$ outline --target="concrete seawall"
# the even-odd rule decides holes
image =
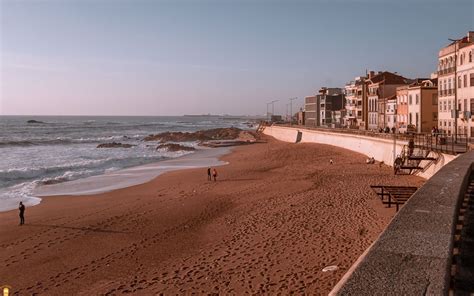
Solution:
[[[449,289],[454,237],[458,212],[461,201],[466,190],[470,174],[474,168],[474,152],[470,151],[459,157],[445,166],[431,178],[415,193],[398,213],[387,228],[365,253],[356,262],[329,295],[448,295]]]
[[[343,148],[361,153],[378,161],[382,161],[388,165],[393,166],[394,160],[394,149],[396,155],[400,154],[403,148],[407,143],[406,141],[398,141],[395,145],[393,140],[372,137],[354,134],[345,134],[326,131],[315,130],[278,126],[269,126],[264,129],[263,133],[282,141],[295,143],[301,142],[325,144]],[[418,176],[428,179],[433,175],[441,168],[455,158],[454,156],[445,154],[439,154],[439,161],[431,164],[425,171],[417,173]]]

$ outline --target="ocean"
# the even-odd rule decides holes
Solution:
[[[147,135],[170,131],[180,131],[187,132],[222,127],[236,127],[248,130],[249,118],[209,116],[151,117],[125,117],[47,116],[0,116],[0,212],[17,208],[19,201],[23,201],[28,206],[37,204],[41,201],[34,193],[46,184],[56,184],[114,172],[133,167],[160,162],[165,162],[195,152],[191,151],[183,151],[171,152],[156,150],[157,142],[146,142],[142,140]],[[136,145],[131,148],[96,148],[98,144],[112,142]],[[195,142],[181,143],[190,146],[198,146]],[[149,166],[147,170],[154,169]]]

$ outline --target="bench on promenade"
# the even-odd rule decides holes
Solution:
[[[389,209],[393,203],[396,205],[396,210],[398,213],[399,205],[403,205],[417,190],[419,188],[412,186],[399,186],[377,185],[372,185],[370,186],[379,197],[380,197],[383,204],[388,204]]]

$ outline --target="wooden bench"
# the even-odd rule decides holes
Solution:
[[[416,191],[419,188],[412,186],[400,186],[378,185],[372,185],[370,186],[379,197],[380,197],[383,204],[388,204],[389,209],[393,203],[396,205],[396,211],[400,210],[399,209],[399,205],[403,205]]]

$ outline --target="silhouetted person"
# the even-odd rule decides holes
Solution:
[[[213,180],[211,178],[211,169],[209,166],[207,170],[208,177],[208,181],[209,181]]]
[[[20,221],[20,225],[23,225],[25,221],[24,217],[25,207],[22,202],[20,202],[19,207],[19,213]]]
[[[215,169],[213,169],[212,175],[214,179],[215,182],[217,178],[217,170]]]

